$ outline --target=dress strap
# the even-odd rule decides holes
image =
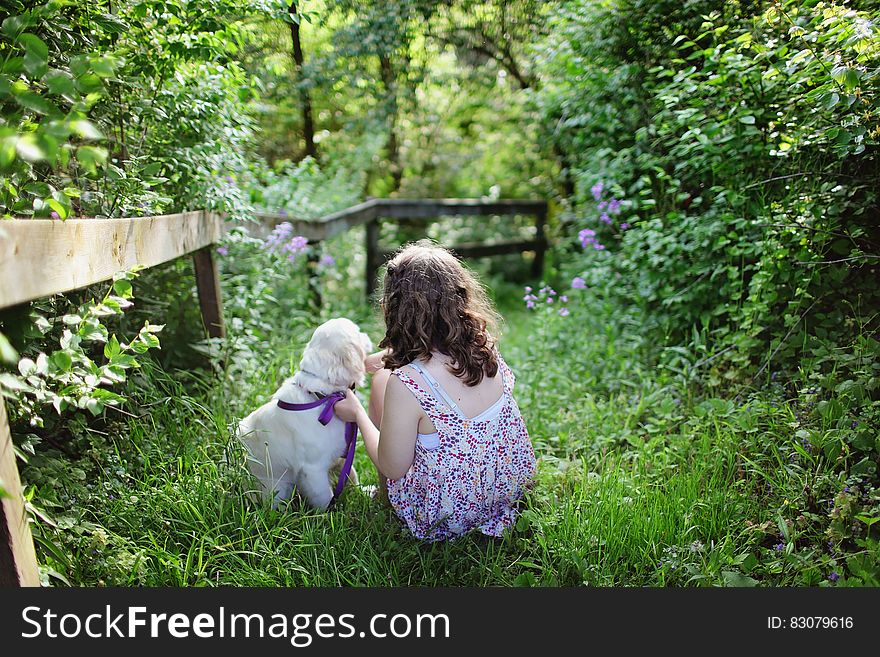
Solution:
[[[423,378],[433,393],[435,397],[440,399],[448,405],[451,409],[455,409],[463,417],[465,417],[459,406],[451,397],[437,380],[419,363],[414,361],[410,364]]]
[[[511,395],[514,388],[516,378],[513,372],[507,364],[496,347],[495,350],[495,354],[498,361],[499,369],[502,376],[502,381],[504,392]]]
[[[433,420],[434,416],[439,412],[440,401],[428,390],[424,388],[407,372],[402,368],[392,370],[392,374],[398,378],[407,388],[411,392],[427,415]]]

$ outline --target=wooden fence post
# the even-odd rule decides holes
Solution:
[[[7,495],[0,500],[0,587],[40,586],[39,570],[32,537],[22,494],[22,488],[16,462],[16,458],[4,404],[0,398],[0,482]]]
[[[547,243],[545,231],[547,212],[546,204],[543,208],[537,211],[535,220],[536,230],[535,242],[536,240],[535,253],[532,268],[532,276],[537,279],[542,277],[544,269],[545,254],[547,247]]]
[[[376,280],[377,274],[381,261],[381,255],[379,249],[379,219],[372,219],[366,223],[366,269],[365,273],[366,277],[366,295],[368,299],[372,297],[376,287]]]
[[[218,269],[213,253],[214,246],[210,245],[193,253],[193,257],[197,288],[201,312],[205,327],[210,337],[225,337],[225,330]]]

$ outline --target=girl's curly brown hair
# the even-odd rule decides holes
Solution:
[[[494,351],[499,318],[480,283],[448,250],[427,241],[421,241],[403,248],[387,263],[381,307],[385,318],[386,334],[378,346],[390,350],[383,358],[384,368],[397,369],[417,359],[429,361],[434,350],[451,357],[450,371],[468,386],[475,386],[485,377],[494,377],[498,370],[498,361]]]

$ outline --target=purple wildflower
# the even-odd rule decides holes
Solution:
[[[297,253],[303,251],[307,247],[308,243],[307,238],[298,235],[293,237],[285,246],[285,250],[293,253]]]
[[[619,214],[621,207],[621,203],[617,198],[612,198],[608,203],[608,212],[611,214]]]
[[[552,304],[554,301],[553,297],[548,297],[546,302],[548,303],[546,304]]]
[[[605,211],[607,206],[608,206],[608,202],[607,201],[603,201],[599,203],[597,207],[600,212]]]
[[[523,290],[527,293],[531,293],[533,290],[534,289],[530,286],[526,286]]]
[[[335,265],[336,261],[333,255],[325,254],[321,256],[319,261],[319,265],[326,267],[331,267]]]
[[[60,216],[56,211],[52,211],[50,214],[51,218],[54,219],[59,219],[60,217]]]
[[[584,289],[587,287],[584,279],[580,277],[574,277],[571,283],[571,287],[574,289]]]
[[[782,551],[784,548],[785,547],[783,543],[781,542],[774,546],[774,550],[778,551]]]
[[[226,175],[224,178],[224,179],[227,183],[232,184],[234,181],[235,180],[231,177],[233,176]]]
[[[625,222],[624,222],[620,224],[620,230],[623,231],[627,230],[631,227],[629,223]]]
[[[292,224],[288,222],[284,222],[275,226],[275,227],[265,241],[265,248],[270,251],[274,251],[280,248],[292,235],[294,230]]]
[[[302,252],[307,248],[308,242],[307,238],[300,236],[295,236],[284,246],[284,250],[288,252],[288,261],[293,262],[298,254]]]
[[[611,225],[613,222],[609,215],[607,213],[603,212],[600,216],[600,221],[606,224],[607,225]]]
[[[568,308],[564,307],[558,311],[559,316],[565,317],[569,315],[570,314]]]
[[[526,303],[526,307],[529,309],[533,309],[535,307],[535,303],[533,300],[529,299]]]
[[[222,256],[227,256],[228,254],[228,248],[224,246],[222,246],[217,248],[217,253]]]
[[[595,231],[589,228],[585,228],[580,231],[578,235],[580,241],[583,249],[590,245],[594,245],[594,246],[598,243],[595,236]]]
[[[593,245],[595,250],[604,250],[605,248],[605,246],[604,245],[597,242],[596,241]]]
[[[568,299],[567,295],[561,295],[560,297],[560,301],[564,303],[565,303],[569,300]]]
[[[600,201],[604,186],[603,182],[599,181],[591,187],[591,193],[596,201]]]
[[[828,578],[831,582],[837,582],[839,579],[839,574],[835,571],[830,574]]]

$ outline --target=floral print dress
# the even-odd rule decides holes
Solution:
[[[502,395],[494,404],[475,417],[468,418],[435,379],[417,361],[393,372],[413,394],[435,427],[436,434],[418,434],[413,465],[403,478],[388,481],[388,496],[393,508],[417,538],[432,541],[455,538],[475,529],[495,538],[516,521],[516,504],[532,481],[536,465],[535,456],[525,424],[512,393],[516,377],[496,351],[503,385]],[[406,371],[410,368],[419,373],[426,386],[422,386]]]

